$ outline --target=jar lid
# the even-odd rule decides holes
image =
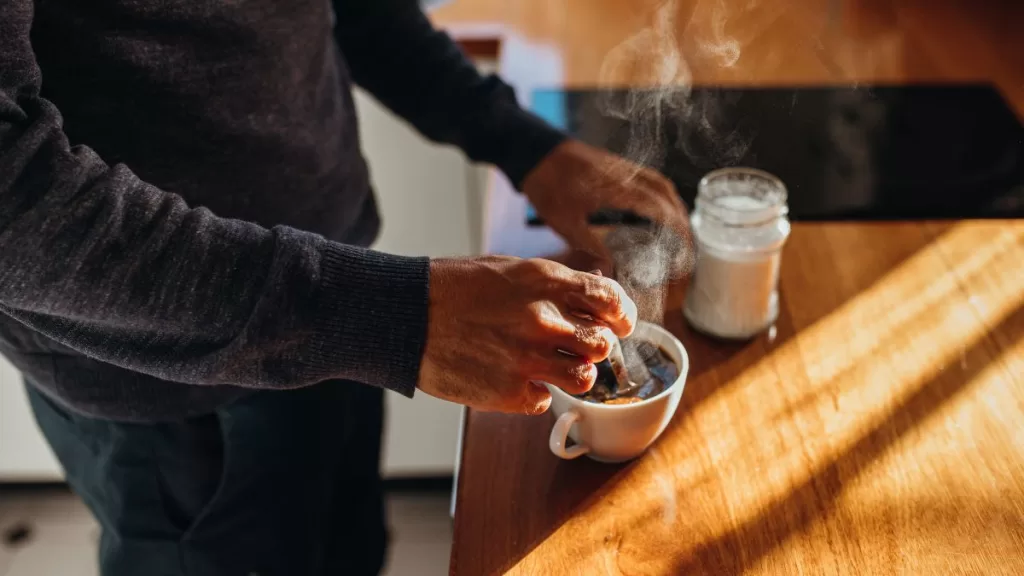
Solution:
[[[762,224],[784,216],[788,213],[786,188],[782,181],[770,173],[757,169],[736,167],[716,170],[705,175],[700,181],[695,202],[696,211],[725,224],[735,226],[749,226]]]

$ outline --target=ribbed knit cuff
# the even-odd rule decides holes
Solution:
[[[321,251],[321,277],[314,307],[312,356],[309,360],[310,368],[326,379],[340,376],[388,389],[412,398],[414,393],[426,338],[429,282],[429,259],[396,256],[327,241]]]

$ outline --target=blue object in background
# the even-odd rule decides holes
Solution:
[[[566,103],[565,92],[561,90],[542,89],[533,92],[531,102],[531,111],[538,116],[560,130],[567,130]],[[537,221],[537,215],[532,205],[527,205],[527,222]]]
[[[535,114],[557,128],[563,130],[567,129],[566,109],[566,103],[565,92],[561,90],[535,90],[532,96],[531,110]]]

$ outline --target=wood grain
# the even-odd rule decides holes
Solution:
[[[963,81],[987,81],[995,84],[1024,116],[1024,36],[1018,32],[1024,18],[1024,4],[1015,0],[987,0],[980,2],[950,0],[458,0],[431,13],[440,26],[498,24],[521,39],[551,48],[560,56],[566,87],[666,85],[664,63],[677,54],[685,64],[680,71],[667,74],[669,79],[688,78],[697,84],[773,85],[813,83]]]
[[[465,426],[451,574],[1024,574],[1024,250],[1024,221],[952,222],[797,224],[785,249],[781,275],[782,312],[774,331],[742,345],[717,342],[690,332],[680,315],[681,287],[670,290],[665,325],[683,340],[693,364],[680,410],[660,440],[639,460],[620,466],[557,459],[546,450],[551,416],[531,418],[470,412]],[[946,80],[985,80],[996,84],[1020,115],[1024,115],[1024,36],[1016,32],[1024,18],[1024,5],[1015,2],[875,1],[825,3],[802,0],[640,2],[625,0],[460,1],[437,12],[439,22],[499,21],[526,38],[556,46],[564,61],[566,85],[647,84],[662,72],[639,51],[613,74],[601,68],[610,51],[639,44],[669,7],[674,41],[694,82],[754,84]],[[741,54],[726,67],[708,42],[717,35],[735,39]]]

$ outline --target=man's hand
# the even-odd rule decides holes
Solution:
[[[601,276],[575,271],[548,260],[525,260],[508,257],[483,257],[467,259],[440,259],[431,261],[428,331],[417,387],[430,395],[484,410],[532,414],[544,413],[551,401],[549,392],[534,381],[551,383],[571,394],[583,393],[593,386],[596,376],[595,363],[607,358],[611,349],[612,333],[624,338],[634,331],[637,309],[617,283]]]
[[[574,140],[567,140],[558,146],[529,173],[523,183],[523,192],[546,223],[576,248],[607,262],[608,255],[600,239],[588,225],[588,217],[602,209],[629,211],[671,228],[682,238],[688,241],[690,236],[685,207],[672,183],[658,172],[635,164],[623,158]]]

